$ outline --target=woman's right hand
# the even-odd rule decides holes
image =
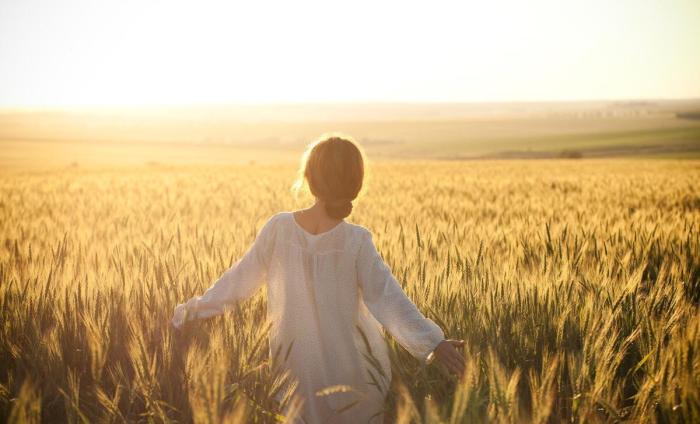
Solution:
[[[433,353],[433,356],[451,372],[459,375],[463,374],[465,369],[465,360],[464,355],[457,350],[457,348],[464,348],[464,340],[444,340],[438,344]]]

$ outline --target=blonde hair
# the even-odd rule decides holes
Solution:
[[[333,133],[324,135],[308,145],[302,157],[298,178],[292,188],[297,192],[302,188],[305,179],[312,195],[323,202],[328,216],[338,219],[342,219],[350,215],[353,206],[352,202],[358,195],[362,187],[364,176],[364,154],[360,146],[349,136]]]

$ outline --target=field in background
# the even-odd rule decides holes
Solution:
[[[32,111],[0,111],[0,168],[99,166],[113,164],[227,164],[255,162],[273,163],[297,161],[300,152],[309,141],[328,131],[341,131],[353,136],[363,144],[371,157],[379,159],[441,159],[595,157],[651,157],[696,158],[700,156],[700,102],[696,101],[620,102],[473,104],[357,104],[236,106],[199,108],[163,108]]]
[[[452,337],[467,340],[468,371],[460,381],[444,377],[439,366],[422,367],[390,338],[394,386],[386,405],[389,417],[398,421],[503,422],[698,422],[700,418],[700,260],[700,162],[693,160],[613,160],[372,162],[366,188],[349,219],[371,229],[381,253],[412,299]],[[78,168],[0,172],[0,421],[34,420],[84,422],[183,421],[212,422],[247,418],[247,422],[273,422],[281,418],[272,399],[280,384],[270,371],[262,321],[265,315],[264,290],[226,315],[191,327],[183,337],[157,338],[156,330],[170,318],[174,305],[203,290],[245,251],[265,219],[275,212],[297,208],[309,199],[293,199],[288,189],[297,171],[293,165],[177,166],[140,166],[149,155],[131,161],[132,167],[83,167],[83,159],[60,156],[53,165],[78,161]],[[695,125],[667,118],[668,132]],[[428,130],[422,135],[398,124],[408,137],[430,137]],[[367,143],[371,158],[381,147]]]

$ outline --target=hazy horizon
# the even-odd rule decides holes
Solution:
[[[220,110],[253,109],[264,110],[277,107],[284,108],[303,108],[326,107],[330,108],[389,107],[409,108],[432,107],[450,108],[469,107],[481,109],[491,107],[522,106],[527,109],[538,106],[571,107],[577,107],[590,106],[596,108],[603,106],[631,106],[640,107],[678,105],[689,104],[692,108],[700,107],[700,96],[694,97],[662,98],[605,98],[595,99],[529,100],[459,101],[401,101],[383,100],[365,101],[361,100],[353,101],[287,101],[265,102],[240,102],[163,104],[155,103],[111,105],[105,104],[83,105],[24,105],[10,106],[0,104],[0,113],[65,112],[128,112],[174,110]]]
[[[372,159],[417,159],[518,158],[554,157],[566,155],[586,157],[641,156],[692,158],[700,155],[700,100],[679,100],[669,101],[560,102],[518,103],[319,103],[198,107],[171,106],[132,109],[120,108],[21,111],[0,113],[0,144],[5,152],[0,167],[18,167],[134,163],[180,164],[279,161],[294,162],[309,142],[328,132],[340,132],[358,140]]]

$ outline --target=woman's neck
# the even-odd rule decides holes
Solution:
[[[336,226],[342,219],[336,219],[328,216],[326,212],[325,207],[322,201],[317,200],[313,205],[305,209],[294,212],[295,217],[297,221],[304,229],[313,234],[324,232]]]

